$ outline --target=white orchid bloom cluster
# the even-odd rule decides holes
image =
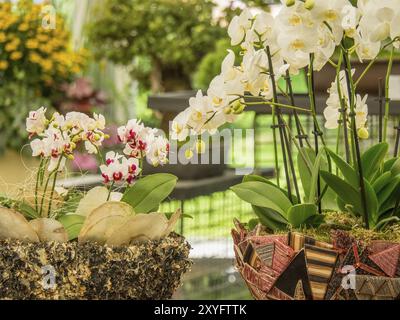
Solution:
[[[199,135],[206,131],[212,133],[225,123],[233,122],[245,107],[243,100],[245,93],[268,100],[273,96],[270,67],[266,51],[268,47],[271,54],[273,70],[277,81],[289,70],[290,74],[296,74],[310,64],[310,55],[314,55],[313,66],[317,72],[326,65],[345,36],[355,40],[350,52],[356,52],[360,60],[376,58],[382,47],[383,41],[392,40],[396,46],[400,45],[398,39],[400,35],[400,0],[358,0],[358,7],[354,7],[349,0],[280,0],[284,5],[276,17],[262,11],[255,15],[248,9],[244,9],[241,14],[233,18],[228,28],[232,46],[240,45],[242,52],[240,65],[235,65],[236,58],[233,51],[229,51],[221,66],[221,73],[212,80],[205,96],[199,91],[196,96],[190,99],[188,108],[182,112],[173,120],[171,128],[171,138],[181,141],[186,140],[189,135]],[[337,119],[338,103],[334,99],[335,90],[331,90],[332,95],[326,114],[329,119],[327,126],[331,128]],[[357,97],[358,127],[364,127],[367,113],[366,98]]]
[[[146,158],[149,163],[154,166],[164,165],[168,163],[169,145],[169,141],[163,135],[159,134],[157,129],[146,127],[144,125],[140,120],[130,119],[126,125],[118,128],[118,137],[121,142],[125,144],[125,148],[122,152],[130,158],[142,159]]]
[[[106,155],[106,162],[100,168],[105,184],[112,183],[123,183],[132,184],[141,171],[140,164],[140,160],[145,158],[154,166],[163,165],[168,163],[169,145],[169,141],[163,136],[158,134],[158,130],[149,127],[145,127],[141,121],[136,119],[132,119],[124,126],[119,127],[117,131],[120,142],[126,145],[123,150],[124,156],[114,152],[108,152]]]
[[[270,100],[273,94],[270,68],[266,48],[270,49],[273,69],[276,80],[283,76],[289,68],[291,74],[296,74],[310,63],[310,53],[315,55],[315,69],[320,70],[328,61],[341,41],[345,31],[342,23],[345,19],[346,12],[343,8],[352,4],[347,0],[333,0],[329,1],[311,1],[291,1],[291,6],[283,6],[276,18],[264,11],[254,15],[248,9],[244,9],[240,15],[233,18],[228,28],[228,32],[233,46],[239,45],[243,51],[242,60],[239,66],[235,66],[235,55],[233,51],[229,51],[221,66],[221,73],[212,80],[205,96],[199,91],[195,97],[190,99],[188,108],[177,116],[172,123],[171,137],[180,141],[185,140],[189,134],[197,135],[207,131],[211,133],[227,122],[233,122],[237,116],[244,108],[242,97],[247,93],[254,96]]]
[[[325,125],[326,129],[334,129],[338,128],[339,124],[339,120],[341,120],[341,106],[340,97],[344,98],[344,103],[348,105],[349,101],[348,100],[346,79],[345,78],[345,72],[343,69],[339,74],[340,87],[338,86],[337,79],[332,82],[331,86],[328,90],[329,96],[326,102],[327,106],[324,111],[324,116],[326,120]],[[355,109],[356,117],[355,115],[356,122],[356,126],[359,133],[359,136],[366,139],[369,136],[367,127],[368,109],[366,102],[368,95],[362,96],[358,94],[356,96]],[[349,108],[346,108],[348,115],[349,111]],[[353,69],[352,74],[356,71]],[[339,95],[339,87],[341,93]],[[349,114],[346,118],[349,119]]]
[[[96,114],[92,118],[85,114],[77,112],[72,112],[68,113],[64,116],[55,111],[50,119],[46,119],[46,108],[42,107],[37,110],[30,112],[26,120],[26,128],[30,138],[37,136],[30,144],[33,156],[39,156],[49,161],[48,170],[51,171],[56,170],[61,171],[65,168],[66,159],[73,159],[73,153],[78,143],[83,142],[87,153],[98,153],[98,150],[107,135],[103,133],[105,126],[105,120],[104,116]]]
[[[139,160],[136,158],[127,158],[117,153],[111,151],[106,154],[106,164],[101,165],[100,168],[102,175],[105,184],[112,183],[124,183],[131,184],[141,171],[139,167]]]
[[[356,15],[359,19],[354,37],[357,53],[360,60],[367,59],[374,59],[379,52],[383,41],[390,39],[395,42],[393,44],[396,48],[400,48],[400,43],[399,39],[400,35],[400,1],[396,0],[358,0],[358,11]]]

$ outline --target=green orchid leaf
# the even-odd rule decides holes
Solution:
[[[383,167],[383,172],[386,172],[391,171],[391,170],[393,166],[396,162],[399,159],[397,158],[392,158],[390,159],[385,161]]]
[[[391,172],[392,176],[395,176],[393,177],[400,175],[400,158],[398,158],[393,164],[391,168]]]
[[[276,187],[262,182],[256,181],[249,181],[234,186],[230,188],[238,197],[247,202],[253,205],[272,209],[278,212],[283,216],[286,217],[287,211],[292,205],[290,201],[284,193]]]
[[[258,219],[250,219],[247,224],[249,229],[252,230],[254,230],[260,222],[260,220]]]
[[[254,206],[252,206],[254,212],[257,216],[262,224],[270,229],[274,231],[284,230],[287,229],[288,223],[288,221],[278,212],[273,210],[273,209]]]
[[[310,190],[312,185],[311,180],[312,173],[312,169],[316,159],[316,155],[314,149],[303,147],[300,151],[297,158],[297,162],[298,170],[302,184],[305,196],[305,200],[310,198]]]
[[[380,177],[376,179],[372,185],[376,194],[378,194],[381,190],[387,186],[387,184],[391,182],[393,178],[390,172],[384,172]],[[379,195],[378,198],[379,200]]]
[[[366,196],[367,208],[368,216],[370,227],[376,225],[379,219],[379,213],[378,208],[379,210],[379,204],[377,196],[373,188],[369,182],[365,179],[364,180],[365,192]]]
[[[317,214],[318,207],[314,204],[299,204],[294,206],[293,206],[289,209],[288,214],[288,220],[290,224],[294,227],[299,227],[303,225],[304,226],[309,219]]]
[[[121,201],[125,202],[132,206],[134,212],[141,213],[149,213],[153,208],[157,208],[160,203],[169,196],[175,187],[177,182],[177,177],[171,174],[163,173],[158,173],[156,174],[152,174],[140,179],[131,187],[125,191]]]
[[[68,234],[69,240],[72,240],[77,238],[80,232],[86,217],[81,215],[69,214],[71,215],[64,215],[58,218],[57,220],[63,225],[65,229]]]
[[[24,201],[21,201],[16,203],[16,210],[23,214],[23,215],[29,219],[32,219],[39,218],[39,213],[37,213],[35,209]]]
[[[335,153],[327,148],[326,149],[326,150],[329,155],[341,172],[344,178],[349,184],[355,188],[358,188],[359,184],[359,178],[357,172],[345,161],[339,156]]]
[[[356,213],[360,214],[363,212],[361,204],[361,199],[359,191],[357,190],[347,182],[333,174],[326,171],[319,171],[322,178],[328,185],[338,196],[346,205],[351,205]]]
[[[271,181],[264,177],[257,175],[247,175],[245,176],[244,176],[242,181],[245,182],[257,181],[261,182],[266,183],[275,187],[282,191],[289,199],[288,192],[288,191],[284,189],[279,187],[276,185]],[[292,199],[294,204],[300,203],[299,202],[297,198],[293,193],[292,195]]]
[[[400,176],[397,176],[393,178],[391,177],[390,181],[378,192],[377,191],[377,195],[378,201],[380,206],[387,201],[394,191],[398,188],[400,188]]]
[[[312,170],[311,178],[310,183],[311,181],[310,187],[308,203],[315,203],[316,201],[318,196],[316,191],[317,191],[318,180],[322,157],[323,152],[321,150],[315,159],[315,161]]]
[[[389,150],[389,146],[386,142],[382,142],[371,147],[362,155],[361,160],[363,171],[364,178],[369,181],[371,181],[379,170]]]

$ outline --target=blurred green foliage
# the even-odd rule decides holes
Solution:
[[[20,82],[8,82],[0,86],[0,154],[8,148],[14,149],[20,151],[21,146],[28,142],[28,135],[25,129],[25,120],[30,110],[39,108],[41,106],[46,106],[50,105],[49,100],[40,96],[32,87]]]
[[[204,55],[214,48],[216,41],[225,36],[226,31],[212,20],[212,11],[215,5],[211,0],[155,0],[151,1],[133,0],[106,0],[94,10],[93,20],[88,27],[88,33],[90,42],[96,57],[108,59],[118,64],[131,65],[135,58],[140,57],[132,67],[133,74],[146,75],[151,81],[152,90],[168,90],[181,85],[189,87],[191,74]],[[174,83],[175,79],[180,79],[179,83]]]

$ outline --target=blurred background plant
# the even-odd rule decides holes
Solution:
[[[14,2],[7,1],[0,3],[0,85],[1,89],[0,102],[0,123],[5,124],[0,127],[1,132],[0,153],[7,147],[14,148],[18,150],[26,139],[26,135],[21,128],[27,111],[34,104],[39,104],[43,103],[50,107],[52,105],[56,107],[63,94],[62,89],[62,84],[72,81],[74,77],[82,71],[88,54],[83,50],[73,51],[70,46],[70,33],[61,14],[55,12],[54,27],[50,28],[43,25],[43,3],[37,3],[27,0]]]
[[[97,58],[105,58],[118,64],[129,65],[132,75],[140,81],[140,85],[146,88],[151,88],[152,92],[167,91],[190,88],[191,76],[198,63],[209,51],[213,49],[217,40],[225,36],[224,30],[213,18],[213,10],[215,3],[209,0],[158,0],[152,1],[130,0],[106,0],[94,10],[94,19],[89,25],[89,40]]]

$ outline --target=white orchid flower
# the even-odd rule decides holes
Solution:
[[[231,40],[231,45],[235,46],[236,45],[240,44],[244,39],[247,30],[251,28],[252,22],[253,17],[250,11],[246,8],[242,12],[239,16],[235,16],[232,20],[228,27],[228,35],[230,36]]]
[[[29,115],[26,120],[26,130],[31,134],[42,134],[46,127],[47,121],[45,114],[47,109],[43,107],[42,107],[34,111],[29,112]]]
[[[182,141],[186,140],[189,135],[190,131],[187,124],[190,115],[190,111],[189,109],[185,109],[185,110],[181,112],[173,119],[170,130],[170,135],[171,139],[175,140]]]
[[[363,62],[363,60],[372,60],[376,58],[380,51],[381,47],[381,41],[373,42],[367,37],[363,37],[359,31],[354,38],[355,42],[356,50],[357,55],[360,61]]]

